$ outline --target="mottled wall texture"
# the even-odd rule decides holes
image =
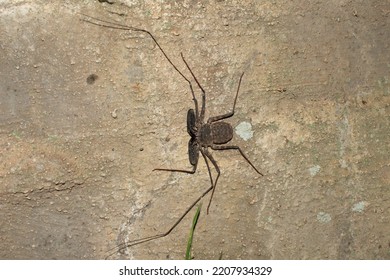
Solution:
[[[229,144],[240,146],[251,161],[264,175],[260,177],[236,150],[210,151],[217,162],[221,172],[208,215],[205,210],[211,195],[205,196],[191,254],[198,259],[390,259],[390,5],[388,1],[286,1],[233,1],[147,1],[72,1],[15,0],[0,2],[0,259],[103,259],[119,244],[167,230],[210,185],[207,167],[201,155],[196,174],[160,172],[153,168],[175,168],[192,170],[188,158],[187,110],[195,107],[189,86],[166,59],[150,36],[142,32],[107,29],[84,21],[85,15],[149,30],[179,70],[193,82],[195,94],[201,104],[201,93],[181,58],[181,52],[206,93],[206,118],[231,112],[240,76],[244,72],[234,116],[226,120],[232,125],[234,137]],[[187,239],[195,209],[167,237],[115,252],[110,258],[133,259],[184,259]],[[218,174],[210,163],[213,178]]]

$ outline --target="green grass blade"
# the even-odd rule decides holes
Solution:
[[[193,219],[192,226],[190,232],[189,238],[188,238],[186,254],[185,259],[187,260],[191,260],[192,258],[191,253],[193,238],[196,225],[199,219],[200,213],[201,208],[202,204],[199,204],[196,211]]]

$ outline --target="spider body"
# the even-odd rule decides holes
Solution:
[[[199,156],[199,151],[206,148],[211,147],[216,144],[224,144],[229,142],[233,137],[233,130],[232,126],[228,123],[223,121],[219,121],[210,123],[203,123],[202,121],[196,122],[196,118],[195,113],[193,109],[189,109],[187,116],[187,129],[188,133],[191,137],[189,141],[189,146],[188,151],[190,164],[194,166],[197,164]]]

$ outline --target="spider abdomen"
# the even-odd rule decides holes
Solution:
[[[208,146],[214,144],[224,144],[230,141],[233,137],[233,131],[232,126],[228,123],[221,121],[217,122],[215,122],[210,124],[206,123],[201,126],[199,137],[198,135],[200,141],[204,146]]]
[[[213,144],[224,144],[230,141],[233,137],[233,131],[232,126],[228,123],[221,121],[210,124],[211,125],[211,129],[212,139]]]

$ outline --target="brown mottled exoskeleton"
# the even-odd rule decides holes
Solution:
[[[153,170],[190,173],[191,175],[196,171],[200,152],[205,160],[209,174],[212,188],[212,192],[207,209],[208,214],[212,199],[220,174],[220,170],[215,160],[212,155],[208,150],[208,148],[215,150],[223,150],[234,149],[238,150],[245,159],[255,170],[258,174],[263,175],[250,161],[239,146],[229,145],[224,145],[227,143],[233,138],[233,129],[230,123],[222,121],[233,116],[242,78],[244,74],[243,72],[240,77],[232,111],[228,113],[208,118],[206,122],[204,121],[206,108],[205,101],[205,92],[187,63],[182,54],[181,55],[183,60],[202,93],[202,102],[200,112],[199,111],[197,99],[195,97],[191,83],[190,86],[195,107],[195,109],[189,109],[187,115],[187,129],[188,133],[191,137],[188,144],[188,152],[190,164],[193,166],[193,170],[171,169],[158,168]],[[209,159],[214,166],[217,172],[217,176],[214,183],[212,178],[207,158]]]
[[[259,175],[264,176],[249,160],[240,147],[232,145],[226,145],[233,137],[233,129],[231,125],[223,120],[233,116],[238,95],[242,79],[244,73],[241,74],[238,85],[233,105],[232,111],[218,116],[210,117],[205,122],[206,100],[206,96],[205,91],[198,81],[182,54],[181,57],[192,77],[201,91],[202,95],[201,105],[199,110],[198,102],[195,96],[192,83],[173,63],[154,37],[149,31],[99,19],[89,16],[83,15],[86,22],[103,27],[115,29],[142,32],[148,34],[174,69],[186,80],[189,85],[194,103],[194,109],[189,109],[187,115],[187,130],[190,137],[188,148],[189,161],[192,167],[192,170],[159,168],[154,169],[154,171],[161,171],[180,172],[194,174],[197,168],[199,157],[199,152],[203,157],[207,166],[211,184],[209,188],[202,193],[187,209],[168,231],[160,234],[143,238],[120,244],[114,248],[116,250],[110,256],[119,250],[166,236],[175,228],[196,204],[207,194],[212,191],[207,209],[208,214],[214,193],[220,174],[219,166],[208,149],[217,150],[238,150],[242,156],[253,168]],[[216,170],[217,174],[214,182],[212,177],[208,160],[210,160]]]

